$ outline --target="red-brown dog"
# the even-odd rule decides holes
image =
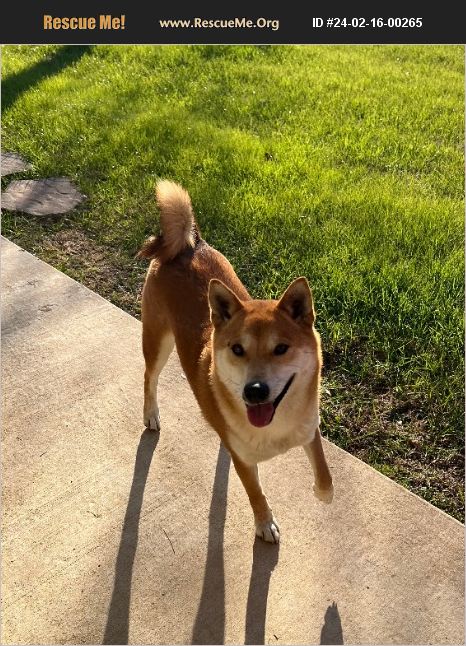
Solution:
[[[323,453],[319,428],[319,398],[321,363],[320,337],[314,328],[315,317],[311,292],[305,277],[293,281],[279,300],[252,300],[225,257],[202,240],[187,192],[178,184],[164,180],[157,183],[157,200],[160,211],[162,235],[147,240],[138,256],[152,259],[145,282],[142,301],[143,349],[146,364],[145,379],[144,422],[149,429],[160,429],[160,421],[157,394],[158,377],[175,344],[185,373],[204,416],[217,432],[230,453],[237,472],[247,492],[254,514],[257,535],[270,542],[279,542],[279,528],[260,483],[257,464],[296,446],[303,446],[311,462],[315,476],[314,493],[320,500],[331,502],[333,495],[332,479]]]

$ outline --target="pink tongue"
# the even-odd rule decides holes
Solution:
[[[247,414],[249,422],[253,425],[257,427],[262,427],[268,425],[271,421],[273,416],[274,410],[273,403],[268,403],[264,404],[259,404],[255,405],[247,406]]]

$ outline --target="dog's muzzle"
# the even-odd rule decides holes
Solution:
[[[293,374],[286,383],[282,390],[273,402],[262,403],[268,396],[270,391],[268,386],[262,382],[251,382],[245,386],[244,395],[252,395],[252,397],[247,397],[246,406],[248,419],[251,424],[258,427],[264,427],[271,423],[278,406],[285,396],[294,380],[295,374]],[[264,398],[265,388],[261,389],[255,384],[260,384],[266,387],[267,393]],[[246,393],[248,386],[251,389]],[[253,403],[255,397],[256,403]]]

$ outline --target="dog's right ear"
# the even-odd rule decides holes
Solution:
[[[209,285],[208,297],[210,308],[210,315],[211,321],[215,327],[220,326],[231,318],[235,312],[239,311],[243,307],[241,302],[235,294],[221,281],[217,279],[211,279]]]

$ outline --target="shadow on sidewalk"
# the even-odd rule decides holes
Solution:
[[[253,549],[253,562],[247,602],[245,636],[245,644],[264,644],[265,636],[265,626],[268,594],[271,575],[279,559],[279,544],[275,544],[265,543],[263,540],[256,536]]]
[[[337,604],[333,601],[332,605],[327,608],[324,619],[324,624],[321,631],[320,644],[323,645],[340,645],[344,644],[342,626]]]
[[[21,94],[40,82],[44,78],[58,73],[63,69],[71,65],[82,57],[93,46],[87,45],[67,45],[59,48],[54,53],[29,67],[9,76],[3,80],[1,85],[2,91],[2,110],[4,111],[11,107]]]
[[[209,516],[209,533],[205,571],[201,597],[192,633],[191,644],[225,644],[225,582],[224,559],[224,531],[226,515],[229,472],[231,460],[227,451],[222,444],[219,451]],[[246,614],[245,644],[264,644],[264,639],[267,602],[271,574],[278,561],[279,546],[266,543],[256,536],[253,549],[253,561],[248,596]]]
[[[191,644],[223,644],[225,635],[225,582],[223,545],[227,503],[227,496],[229,473],[231,459],[224,446],[220,445],[213,489],[209,518],[209,532],[205,570],[201,597],[192,633]]]
[[[114,585],[102,644],[118,644],[123,645],[128,643],[129,627],[129,612],[132,576],[134,560],[137,546],[139,523],[144,491],[153,454],[158,443],[159,437],[159,432],[145,430],[141,436],[136,455],[133,478],[123,525],[115,569]]]

